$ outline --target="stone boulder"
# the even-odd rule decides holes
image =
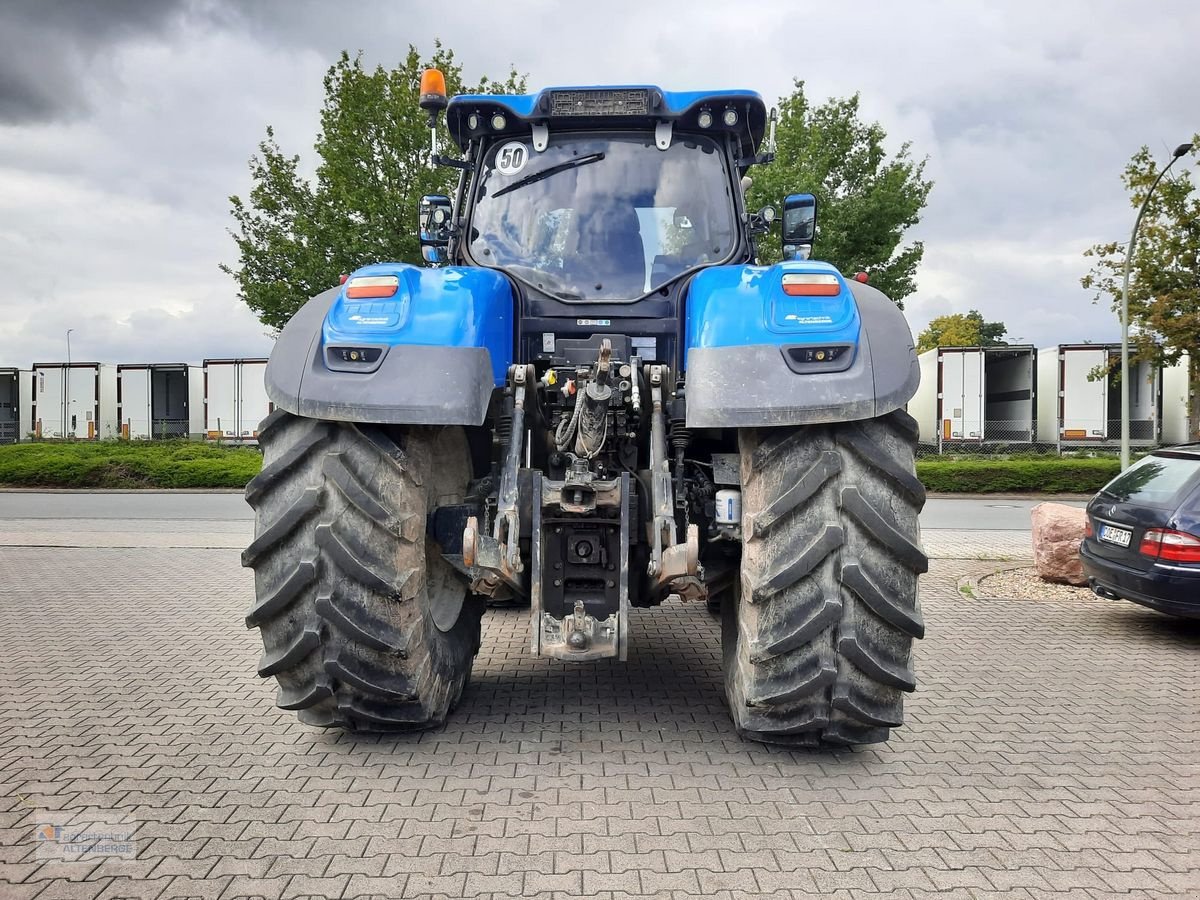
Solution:
[[[1045,581],[1083,586],[1087,584],[1079,554],[1080,544],[1085,535],[1086,513],[1084,509],[1046,501],[1034,507],[1031,512],[1034,561],[1038,575]]]

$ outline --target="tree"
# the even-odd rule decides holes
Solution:
[[[793,92],[780,100],[776,159],[772,164],[750,169],[754,182],[747,197],[751,209],[778,204],[791,192],[811,192],[818,200],[818,223],[812,258],[828,261],[844,272],[869,271],[871,282],[903,308],[903,299],[916,290],[915,274],[924,252],[920,241],[901,246],[906,230],[918,222],[933,182],[923,179],[925,160],[912,160],[907,142],[890,158],[883,147],[886,133],[878,123],[864,123],[859,116],[859,95],[831,100],[813,108],[805,94],[803,81],[795,80]],[[780,258],[779,224],[759,242],[759,261],[772,263]]]
[[[1131,356],[1134,361],[1147,361],[1156,367],[1177,365],[1184,353],[1189,353],[1190,435],[1199,433],[1197,404],[1200,400],[1200,210],[1200,199],[1190,172],[1182,160],[1158,186],[1142,219],[1131,263],[1129,298]],[[1119,316],[1126,244],[1114,241],[1092,246],[1084,252],[1093,267],[1081,280],[1083,288],[1094,291],[1094,304],[1107,296]],[[1139,208],[1160,170],[1151,150],[1144,145],[1130,160],[1121,176],[1133,208]],[[1200,146],[1200,134],[1192,142]]]
[[[431,170],[427,164],[430,141],[426,113],[417,106],[422,69],[434,65],[444,72],[449,93],[515,93],[524,90],[525,78],[512,71],[503,82],[486,79],[468,86],[453,53],[438,44],[427,62],[413,46],[395,69],[365,69],[360,58],[344,52],[324,77],[325,96],[315,148],[320,160],[313,182],[302,176],[299,156],[284,154],[271,128],[249,165],[253,184],[247,199],[229,197],[236,229],[231,232],[239,252],[238,264],[221,266],[238,284],[240,298],[270,327],[280,329],[310,297],[338,283],[339,276],[366,264],[386,260],[421,262],[415,223],[420,196],[432,193],[450,193],[458,172],[442,166]],[[446,147],[450,140],[443,119],[439,127],[439,144]]]
[[[941,316],[933,319],[918,338],[918,351],[924,351],[938,347],[960,347],[997,346],[1006,344],[1003,338],[1007,330],[1003,322],[986,322],[981,313],[976,310],[972,310],[965,314],[959,313]]]

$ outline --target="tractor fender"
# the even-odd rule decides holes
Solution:
[[[311,418],[388,424],[483,425],[493,390],[503,384],[513,356],[513,295],[508,280],[495,270],[457,267],[429,269],[389,262],[359,269],[341,287],[325,291],[307,302],[280,332],[266,369],[266,389],[271,402],[290,413]],[[397,291],[389,297],[348,297],[358,278],[396,280]]]
[[[731,428],[815,424],[876,418],[901,407],[915,394],[920,376],[912,334],[901,310],[875,287],[844,279],[831,265],[805,260],[768,267],[722,267],[744,271],[722,276],[719,268],[702,273],[694,280],[688,302],[688,346],[686,360],[687,427],[695,428]],[[782,275],[789,274],[835,276],[842,289],[837,297],[786,298],[781,289]],[[806,361],[806,353],[833,348],[839,355],[834,363]]]

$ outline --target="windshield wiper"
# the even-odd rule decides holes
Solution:
[[[602,152],[598,152],[576,158],[541,170],[502,188],[490,196],[497,198],[506,194],[564,171],[603,160],[606,155]]]

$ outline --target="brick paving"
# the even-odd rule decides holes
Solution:
[[[1196,896],[1200,891],[1200,629],[1132,606],[1093,599],[1054,604],[966,601],[954,588],[959,575],[989,571],[995,563],[937,560],[923,586],[929,637],[918,646],[919,692],[908,701],[909,724],[886,746],[836,754],[793,752],[741,742],[732,732],[720,695],[718,628],[702,606],[673,606],[637,615],[630,663],[573,667],[528,657],[524,611],[490,612],[473,685],[447,728],[415,737],[358,737],[309,729],[273,706],[273,687],[254,676],[259,638],[240,627],[252,586],[232,550],[3,547],[0,552],[0,897],[381,897],[640,896],[1015,897]],[[133,830],[137,858],[87,853],[53,855],[36,837],[38,826],[116,823]]]

